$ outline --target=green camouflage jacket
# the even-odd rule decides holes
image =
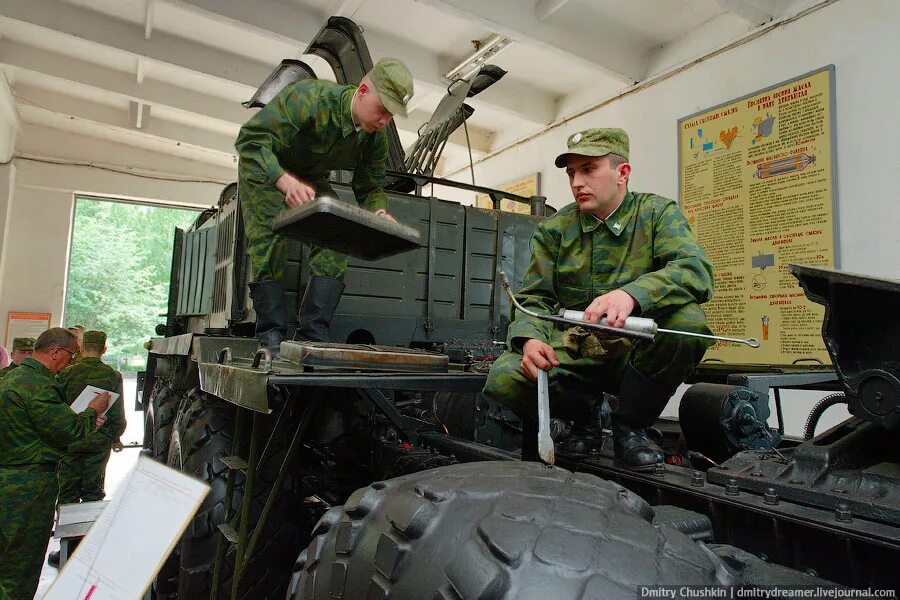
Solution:
[[[239,177],[243,185],[271,188],[286,170],[310,183],[327,179],[330,170],[345,169],[354,170],[352,185],[358,204],[367,210],[374,211],[387,207],[387,198],[383,190],[388,144],[386,132],[367,133],[361,130],[357,132],[350,113],[350,102],[356,88],[318,80],[302,80],[285,88],[241,128],[235,146],[239,154]]]
[[[0,381],[4,378],[10,373],[18,366],[16,365],[11,363],[6,367],[0,369]]]
[[[517,298],[524,307],[541,314],[556,314],[560,307],[583,311],[596,297],[621,288],[631,295],[640,307],[632,314],[652,317],[661,311],[693,302],[702,303],[711,299],[713,288],[712,268],[707,256],[695,239],[689,224],[674,201],[652,194],[628,192],[619,207],[605,222],[571,204],[538,224],[531,241],[532,259]],[[519,314],[507,332],[510,347],[520,350],[527,339],[550,341],[551,323]]]
[[[62,389],[57,383],[53,375],[43,364],[31,358],[26,358],[21,365],[5,378],[0,386],[0,466],[55,465],[61,459],[69,444],[83,438],[92,431],[96,423],[96,412],[89,408],[78,415],[71,410]]]
[[[83,356],[79,362],[66,368],[56,377],[70,405],[88,384],[106,390],[122,394],[122,378],[119,372],[112,367],[104,364],[100,358]],[[123,404],[124,398],[120,397],[110,408],[106,414],[106,422],[93,434],[89,437],[101,436],[107,438],[109,442],[114,442],[124,433],[126,426]]]

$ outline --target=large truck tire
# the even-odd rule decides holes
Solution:
[[[178,599],[209,598],[217,548],[221,536],[218,527],[224,517],[228,469],[220,459],[232,454],[236,407],[199,391],[180,417],[180,422],[173,435],[169,453],[169,464],[208,483],[210,490],[182,537],[173,560],[177,561],[177,571],[163,569],[162,573],[174,574]],[[291,485],[283,486],[271,510],[250,562],[241,579],[239,597],[250,599],[283,597],[289,578],[290,566],[297,553],[309,540],[308,532],[314,521],[302,507],[302,498]],[[258,475],[251,507],[251,532],[281,466],[291,431],[273,441],[269,458]],[[219,598],[230,598],[234,565],[234,549],[229,549],[219,584]],[[233,499],[233,509],[237,508],[243,496],[245,482],[243,474],[238,473]],[[259,446],[261,452],[269,433],[263,426]],[[246,430],[248,442],[251,416],[246,415]],[[300,478],[287,477],[290,483]],[[274,416],[265,418],[274,422]]]
[[[158,380],[151,396],[145,415],[145,438],[150,457],[164,464],[168,463],[168,451],[171,440],[173,425],[181,397],[168,381]]]
[[[383,598],[488,600],[509,599],[635,599],[638,585],[730,583],[730,573],[712,552],[670,527],[652,525],[653,508],[620,485],[592,476],[527,462],[483,462],[453,465],[376,483],[355,492],[343,506],[329,509],[314,528],[311,545],[298,556],[287,597],[294,600],[379,599]]]

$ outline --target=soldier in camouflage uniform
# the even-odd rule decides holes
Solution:
[[[412,77],[404,65],[394,59],[381,59],[357,87],[316,80],[303,80],[285,88],[242,127],[235,144],[239,155],[239,190],[252,274],[251,295],[257,315],[257,334],[261,345],[277,353],[285,334],[284,278],[287,261],[286,239],[272,232],[272,221],[285,206],[294,207],[311,202],[318,196],[338,197],[327,181],[330,170],[349,169],[354,171],[352,186],[357,202],[364,208],[391,220],[383,187],[389,140],[384,129],[394,114],[406,115],[406,105],[413,93]],[[309,255],[310,279],[301,302],[295,339],[322,341],[326,339],[330,324],[344,288],[343,277],[348,258],[331,251],[313,246]]]
[[[79,362],[65,369],[56,377],[71,405],[88,384],[93,386],[120,394],[120,399],[113,404],[106,414],[106,421],[100,429],[83,439],[69,445],[67,452],[60,463],[59,474],[59,504],[104,500],[105,495],[104,484],[106,467],[112,446],[125,430],[126,424],[122,398],[122,377],[118,371],[102,362],[102,357],[106,350],[106,333],[99,331],[86,331],[83,336],[82,357]]]
[[[68,330],[76,336],[78,342],[79,350],[78,355],[77,353],[72,363],[77,363],[81,358],[81,349],[83,345],[83,336],[86,330],[85,325],[75,325],[67,328]]]
[[[631,169],[627,133],[620,129],[591,129],[570,136],[567,151],[556,158],[557,167],[566,167],[575,201],[538,225],[531,242],[532,260],[517,298],[528,310],[555,315],[560,307],[585,311],[585,318],[593,322],[604,316],[609,324],[620,328],[630,314],[653,318],[661,327],[710,334],[701,305],[712,297],[713,283],[711,265],[674,200],[626,189]],[[601,340],[597,351],[585,356],[569,343],[572,337],[556,330],[550,323],[519,314],[507,332],[510,351],[502,355],[491,367],[484,392],[523,416],[523,455],[536,456],[536,370],[548,370],[556,410],[578,389],[597,395],[601,390],[615,396],[612,419],[615,456],[628,467],[639,470],[651,468],[665,456],[647,436],[646,429],[654,423],[678,385],[692,373],[710,343],[704,339],[665,335],[654,341],[615,339]]]
[[[35,342],[34,338],[14,338],[12,350],[10,357],[11,361],[9,365],[0,370],[0,381],[15,369],[27,358],[31,357],[33,352]]]
[[[108,404],[109,394],[99,394],[90,403],[88,409],[79,414],[73,413],[54,376],[69,363],[77,350],[76,338],[64,328],[52,328],[40,335],[35,344],[34,354],[0,383],[0,534],[0,583],[12,600],[32,600],[38,584],[42,562],[52,526],[57,494],[57,466],[69,444],[83,438],[105,421],[102,415]]]

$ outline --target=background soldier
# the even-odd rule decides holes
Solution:
[[[636,314],[655,319],[660,327],[710,334],[700,304],[712,297],[712,268],[675,201],[651,194],[631,192],[626,189],[630,173],[628,136],[622,129],[590,129],[570,136],[567,151],[556,158],[555,165],[566,168],[575,202],[539,224],[531,241],[532,259],[518,297],[525,307],[542,314],[556,314],[559,307],[585,311],[585,318],[593,322],[604,316],[609,324],[620,328],[628,316]],[[617,396],[618,402],[611,413],[615,456],[629,468],[646,469],[663,460],[662,451],[648,438],[645,429],[653,424],[677,387],[693,372],[711,342],[693,337],[663,336],[655,341],[584,338],[579,331],[557,332],[550,323],[519,314],[508,330],[509,349],[492,365],[484,392],[523,416],[523,455],[536,456],[536,370],[548,370],[553,396],[557,404],[572,396],[562,388],[580,388],[596,396],[601,390]]]
[[[102,357],[106,350],[106,333],[99,331],[85,331],[83,338],[83,355],[79,362],[64,369],[57,378],[70,405],[88,385],[120,394],[120,398],[111,406],[106,414],[106,422],[97,431],[70,445],[60,464],[59,475],[59,504],[104,500],[105,495],[104,484],[106,467],[112,446],[126,429],[126,423],[121,396],[123,390],[122,375],[112,367],[102,362]]]
[[[261,345],[276,354],[285,335],[284,275],[287,259],[286,239],[272,233],[272,221],[285,206],[294,207],[311,202],[319,195],[339,198],[327,180],[330,170],[349,169],[354,171],[352,186],[357,201],[363,208],[394,221],[387,211],[387,198],[383,190],[388,144],[385,128],[394,114],[406,115],[406,106],[413,93],[413,78],[403,64],[393,59],[381,59],[356,88],[319,80],[303,80],[285,88],[243,126],[236,140],[236,148],[239,154],[239,189],[252,272],[251,295],[257,316],[256,330]],[[344,287],[343,279],[348,257],[314,246],[309,254],[310,278],[300,304],[296,339],[324,341]]]
[[[12,351],[10,355],[10,364],[2,369],[0,369],[0,381],[17,367],[27,358],[32,356],[35,342],[35,338],[14,338],[13,343]]]
[[[100,428],[83,439],[70,444],[59,466],[59,493],[58,504],[99,501],[105,498],[105,475],[111,449],[126,428],[122,396],[123,388],[121,373],[101,361],[106,349],[106,336],[105,332],[91,330],[83,333],[82,356],[78,362],[66,368],[56,377],[71,405],[87,385],[118,393],[120,397],[106,412],[106,421]],[[54,551],[48,558],[48,565],[59,567],[59,551]]]
[[[83,336],[86,330],[85,326],[81,325],[75,325],[68,328],[68,330],[76,336],[78,344],[79,351],[75,358],[73,362],[77,363],[81,357],[81,350],[83,343]]]
[[[64,328],[52,328],[41,334],[35,344],[33,357],[27,359],[0,384],[0,533],[0,584],[13,600],[32,600],[38,584],[44,554],[51,529],[58,490],[57,479],[57,466],[68,444],[83,438],[105,421],[102,413],[108,405],[109,394],[98,394],[90,403],[88,409],[77,415],[72,411],[54,376],[69,363],[77,350],[76,338]]]

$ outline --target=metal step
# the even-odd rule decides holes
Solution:
[[[242,471],[246,474],[248,467],[248,463],[244,458],[237,456],[226,456],[221,458],[221,460],[229,469]]]
[[[235,528],[228,524],[221,524],[217,526],[227,540],[232,544],[238,544],[239,534]]]

